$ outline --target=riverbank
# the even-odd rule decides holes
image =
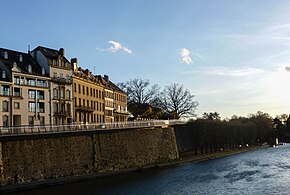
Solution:
[[[4,186],[0,188],[0,193],[12,193],[24,191],[28,191],[34,189],[40,188],[44,188],[72,183],[101,178],[110,177],[124,174],[135,171],[140,171],[148,169],[160,168],[173,167],[188,163],[195,163],[224,157],[232,155],[250,151],[258,149],[265,147],[266,146],[253,146],[251,147],[247,147],[239,149],[230,150],[226,150],[202,155],[195,155],[188,153],[184,156],[178,160],[169,163],[159,164],[155,166],[139,168],[135,168],[127,169],[111,172],[93,174],[85,176],[77,176],[69,178],[62,178],[51,180],[40,181],[23,184],[18,184],[11,186]]]

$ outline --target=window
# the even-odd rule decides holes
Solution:
[[[42,75],[45,75],[45,70],[42,66]]]
[[[23,56],[21,55],[19,55],[19,61],[22,62],[23,60]]]
[[[29,112],[35,112],[36,110],[36,106],[35,102],[29,102]]]
[[[9,96],[10,94],[10,86],[2,85],[1,88],[1,95]]]
[[[30,90],[28,91],[29,99],[35,99],[36,97],[36,91],[34,90]]]
[[[46,81],[44,80],[37,80],[37,86],[42,87],[46,87]]]
[[[60,91],[60,96],[61,98],[65,98],[64,95],[64,88],[61,88]]]
[[[70,99],[70,90],[67,90],[66,93],[66,99]]]
[[[20,103],[18,102],[14,102],[14,109],[20,109]]]
[[[14,77],[14,84],[16,85],[20,85],[20,77]]]
[[[8,112],[8,108],[9,102],[8,101],[4,101],[2,102],[3,108],[3,112]]]
[[[85,94],[89,95],[89,91],[88,87],[86,87],[86,91],[87,93]]]
[[[28,72],[31,73],[32,73],[32,66],[30,65],[28,65]]]
[[[76,83],[74,83],[74,92],[78,92],[76,90]]]
[[[54,88],[53,92],[54,98],[58,98],[58,89]]]
[[[6,72],[4,71],[2,71],[2,78],[5,79],[6,77]]]
[[[62,62],[63,61],[59,60],[59,67],[62,67]]]
[[[83,85],[82,88],[83,94],[85,94],[85,87]]]
[[[4,53],[4,58],[7,59],[8,59],[8,52],[6,50]]]
[[[53,66],[56,66],[56,62],[57,61],[53,60]]]
[[[40,119],[40,125],[45,125],[45,117],[41,116]]]
[[[63,73],[60,73],[60,78],[63,78]]]
[[[44,100],[45,99],[44,92],[45,91],[42,91],[38,90],[37,93],[37,99]]]
[[[79,83],[78,86],[78,92],[81,93],[81,87]]]
[[[77,100],[75,96],[74,99],[74,106],[77,106]]]
[[[20,97],[21,96],[21,92],[20,88],[14,87],[13,97],[14,96]]]
[[[27,79],[28,85],[32,86],[36,86],[36,80],[34,79]]]
[[[40,113],[44,113],[45,111],[44,103],[42,102],[38,102],[40,103],[37,103],[38,112]]]
[[[3,118],[3,126],[6,127],[8,126],[8,116],[4,115]]]
[[[53,74],[53,78],[57,78],[57,73],[55,71]]]
[[[29,126],[33,126],[34,124],[34,117],[32,116],[28,116]]]

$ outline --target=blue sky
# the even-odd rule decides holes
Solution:
[[[0,38],[1,47],[22,51],[27,51],[27,44],[34,48],[39,45],[57,49],[61,47],[65,48],[67,58],[78,57],[80,67],[92,69],[97,74],[108,74],[111,80],[117,83],[132,78],[148,78],[152,84],[156,83],[162,86],[175,82],[182,84],[194,94],[199,104],[197,114],[218,111],[222,117],[229,117],[235,114],[245,116],[249,113],[254,113],[259,110],[267,112],[273,116],[284,113],[290,114],[290,72],[286,71],[290,64],[290,0],[245,0],[241,1],[223,0],[156,0],[152,1],[148,0],[94,0],[90,1],[72,0],[56,1],[58,0],[43,1],[29,0],[25,1],[7,0],[2,0],[0,8],[1,14],[1,23]]]

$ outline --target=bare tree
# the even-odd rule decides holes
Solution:
[[[154,100],[155,93],[156,94],[157,94],[160,88],[159,87],[157,84],[150,86],[150,83],[148,79],[147,79],[135,78],[137,79],[132,79],[128,81],[121,83],[118,84],[118,86],[124,90],[127,93],[128,97],[128,103],[136,103],[140,104],[149,103]]]
[[[151,87],[150,83],[148,79],[135,78],[125,82],[120,83],[117,85],[127,93],[128,101],[128,108],[130,112],[134,115],[134,117],[148,118],[150,116],[155,116],[156,113],[152,113],[152,111],[156,111],[157,113],[156,108],[160,113],[159,109],[160,110],[158,106],[160,102],[158,97],[160,93],[160,87],[156,84],[152,86]]]
[[[162,94],[162,100],[164,107],[165,110],[170,114],[172,118],[178,119],[182,116],[193,116],[198,105],[198,102],[194,101],[194,95],[192,95],[188,89],[184,89],[183,86],[176,83],[174,83],[166,87],[165,85],[165,87]]]

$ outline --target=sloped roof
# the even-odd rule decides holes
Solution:
[[[14,66],[15,61],[17,65],[17,66],[21,71],[23,73],[31,74],[35,75],[39,75],[43,76],[42,73],[42,68],[33,57],[29,54],[17,51],[7,49],[3,48],[0,48],[0,59],[4,64],[8,70],[11,70]],[[32,73],[29,73],[28,70],[28,65],[31,65],[32,69]],[[5,59],[4,57],[4,53],[7,52],[8,54],[8,59]],[[22,61],[20,61],[20,54],[22,57]],[[47,74],[47,72],[45,76],[49,76]]]
[[[38,47],[33,50],[33,51],[38,50],[40,50],[46,58],[53,60],[58,60],[58,58],[61,54],[59,50],[57,50],[41,46],[38,46]],[[63,57],[67,63],[70,63],[65,57],[64,55]]]

